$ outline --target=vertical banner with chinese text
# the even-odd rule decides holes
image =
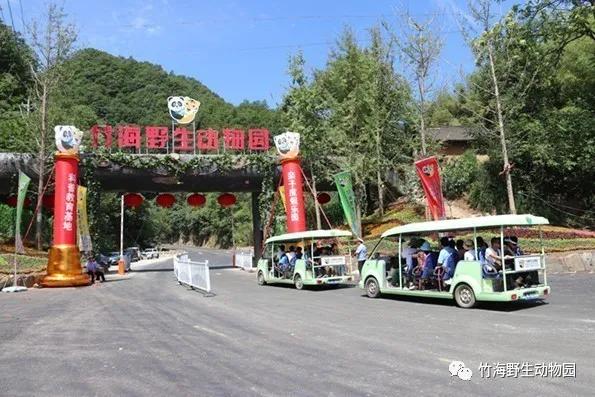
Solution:
[[[434,220],[445,219],[445,210],[438,163],[436,157],[432,156],[415,162],[415,165],[417,173],[420,178],[430,212]]]
[[[299,157],[300,134],[288,131],[274,137],[274,140],[280,160],[282,171],[283,190],[279,192],[284,198],[284,203],[286,214],[287,233],[306,231],[306,222],[305,207],[303,193],[303,181],[302,172]]]
[[[25,174],[21,171],[19,171],[18,192],[16,210],[15,235],[15,249],[16,253],[24,254],[24,248],[21,236],[21,224],[22,214],[26,193],[30,182],[30,178]]]
[[[287,233],[306,231],[306,221],[305,217],[303,191],[303,181],[299,159],[286,160],[282,164],[282,170],[284,190],[284,194],[286,206],[287,222]]]
[[[357,237],[362,237],[361,224],[356,207],[356,201],[352,181],[351,174],[348,170],[334,175],[334,179],[336,184],[340,200],[344,213],[345,217],[353,232]]]
[[[77,211],[78,223],[77,227],[79,246],[80,250],[84,252],[88,252],[92,251],[92,246],[89,228],[87,212],[87,188],[83,186],[78,186],[77,203]]]
[[[56,162],[55,192],[54,197],[55,201],[54,208],[54,245],[77,245],[76,235],[77,219],[77,212],[78,164],[78,157],[71,155],[63,155]]]

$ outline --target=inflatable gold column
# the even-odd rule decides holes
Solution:
[[[53,243],[50,249],[47,268],[47,274],[40,283],[45,287],[65,287],[89,285],[90,281],[88,276],[82,272],[77,236],[77,203],[78,169],[79,158],[77,153],[82,133],[73,126],[58,126],[55,128],[56,134],[56,144],[59,150],[55,157],[56,168],[55,175]]]

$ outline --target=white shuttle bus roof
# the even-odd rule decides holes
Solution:
[[[321,239],[341,237],[351,237],[353,236],[352,232],[343,230],[331,229],[327,230],[314,230],[301,232],[289,233],[284,234],[268,238],[265,242],[267,244],[273,242],[287,242],[304,240],[317,239]]]
[[[463,229],[484,228],[506,226],[526,226],[545,225],[549,224],[548,219],[528,214],[520,215],[504,215],[486,216],[444,220],[413,223],[395,227],[384,232],[381,236],[382,238],[402,234],[412,234],[426,232],[437,232]]]

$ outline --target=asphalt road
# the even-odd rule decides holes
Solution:
[[[529,396],[591,395],[595,389],[595,297],[595,274],[551,275],[552,294],[546,304],[515,306],[488,306],[466,311],[446,302],[395,298],[367,299],[358,288],[298,291],[284,286],[256,286],[255,274],[231,269],[212,270],[213,298],[178,285],[169,271],[133,272],[125,276],[108,275],[108,282],[85,288],[45,289],[16,294],[0,294],[0,395],[5,396],[338,396],[450,395]],[[478,369],[480,363],[576,363],[576,378],[481,378]],[[460,359],[474,372],[470,382],[449,375],[449,362]],[[227,253],[204,251],[191,254],[193,258],[225,263]]]

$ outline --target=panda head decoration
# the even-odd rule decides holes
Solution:
[[[78,129],[74,126],[67,126],[59,125],[54,127],[55,137],[55,143],[57,148],[59,152],[64,153],[69,153],[74,154],[78,153],[81,142],[83,136],[83,132]]]
[[[200,106],[200,102],[196,100],[189,97],[175,96],[171,96],[167,98],[169,112],[172,119],[179,124],[188,124],[193,122]]]
[[[290,132],[288,131],[284,133],[276,136],[275,135],[274,140],[277,151],[281,159],[290,159],[297,158],[299,153],[300,138],[300,134],[295,132]]]

